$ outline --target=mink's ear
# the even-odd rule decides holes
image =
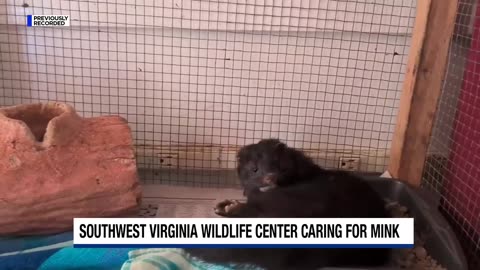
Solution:
[[[250,146],[248,144],[247,146],[243,146],[242,149],[241,147],[237,153],[236,158],[238,162],[240,159],[244,159],[247,154],[247,153],[249,150]]]
[[[278,141],[274,147],[274,151],[277,153],[283,152],[286,148],[286,144],[282,143],[283,142]]]
[[[236,155],[237,162],[238,161],[239,161],[241,157],[242,156],[243,156],[245,151],[245,147],[241,147],[243,148],[240,148]]]
[[[293,161],[294,156],[291,151],[285,143],[280,142],[275,145],[274,152],[274,157],[276,164],[277,168],[280,169],[280,172],[283,173],[294,170],[295,166],[294,163],[295,165],[294,159]]]

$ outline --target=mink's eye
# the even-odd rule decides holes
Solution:
[[[256,167],[252,167],[252,171],[255,172],[259,171],[258,170],[258,168]]]

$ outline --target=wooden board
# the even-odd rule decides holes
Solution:
[[[438,101],[446,68],[449,46],[449,42],[453,32],[458,0],[446,1],[436,1],[427,0],[418,2],[417,14],[412,41],[401,98],[396,128],[392,142],[389,169],[390,174],[394,177],[408,182],[416,186],[420,185],[424,163],[429,143]]]

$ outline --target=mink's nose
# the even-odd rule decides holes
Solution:
[[[262,183],[268,185],[275,185],[276,183],[275,179],[275,175],[273,174],[268,174],[262,178]]]

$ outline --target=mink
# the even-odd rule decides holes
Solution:
[[[244,187],[247,198],[245,203],[230,200],[226,200],[216,206],[217,215],[233,218],[383,218],[389,217],[384,201],[378,193],[364,180],[360,177],[348,172],[337,170],[326,170],[320,167],[300,151],[289,147],[275,139],[265,139],[256,144],[245,146],[238,153],[238,164],[237,172]],[[307,270],[325,267],[369,267],[385,265],[390,259],[390,249],[386,248],[262,248],[226,248],[222,249],[210,248],[189,248],[185,251],[193,256],[208,262],[222,264],[231,263],[256,265],[268,270],[301,269]],[[274,187],[262,193],[261,187]]]

